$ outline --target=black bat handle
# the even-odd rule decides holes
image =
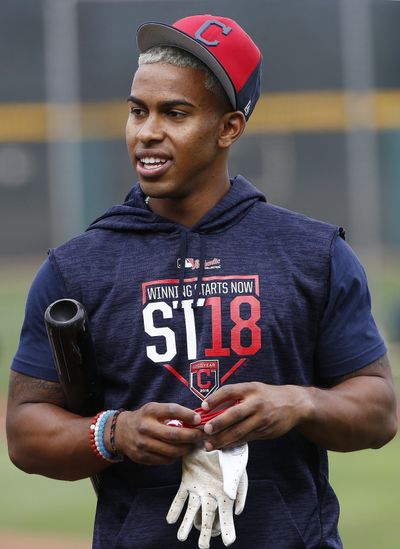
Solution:
[[[94,348],[91,337],[87,315],[82,304],[72,299],[62,299],[50,304],[45,313],[45,322],[48,335],[58,373],[59,379],[67,400],[67,407],[70,411],[83,415],[91,415],[96,413],[101,409],[103,404],[101,383],[97,368]]]

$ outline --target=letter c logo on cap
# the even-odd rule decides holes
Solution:
[[[215,20],[208,20],[197,30],[195,34],[195,38],[207,46],[217,46],[220,42],[217,40],[209,41],[202,37],[202,34],[207,30],[209,26],[214,25],[219,26],[222,30],[222,35],[228,35],[232,30],[232,28],[226,25],[219,21],[214,19]]]

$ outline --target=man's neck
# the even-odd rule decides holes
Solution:
[[[215,206],[230,189],[230,182],[228,176],[223,184],[216,186],[213,190],[206,193],[193,193],[188,196],[179,199],[165,198],[158,198],[148,197],[147,203],[149,207],[154,213],[188,227],[191,228],[210,210]]]

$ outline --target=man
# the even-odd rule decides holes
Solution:
[[[339,548],[338,504],[327,477],[327,449],[343,451],[380,447],[393,437],[397,429],[393,383],[385,348],[371,315],[368,288],[363,269],[336,227],[266,204],[264,196],[240,175],[230,181],[227,166],[229,149],[240,137],[260,93],[261,54],[251,38],[231,19],[208,15],[187,17],[172,26],[152,22],[139,28],[140,65],[133,79],[126,132],[128,152],[139,179],[124,204],[110,209],[81,235],[51,252],[31,286],[20,345],[12,366],[7,423],[10,457],[18,467],[29,472],[72,481],[99,473],[101,480],[94,535],[94,548],[133,549],[195,547],[198,535],[193,528],[186,542],[176,541],[176,528],[164,520],[181,480],[181,456],[185,471],[196,447],[203,452],[198,468],[216,451],[249,443],[248,494],[244,512],[235,520],[237,548]],[[43,313],[49,303],[65,296],[81,301],[88,311],[105,392],[106,415],[86,419],[66,411],[43,326]],[[204,413],[238,401],[199,429],[202,413],[192,411],[202,403]],[[214,534],[224,533],[222,512],[212,525]],[[216,548],[232,542],[218,536],[210,542]],[[208,547],[209,540],[199,541],[199,547]]]

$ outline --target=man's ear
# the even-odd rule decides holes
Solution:
[[[244,114],[239,111],[234,111],[232,112],[228,112],[223,115],[221,121],[220,132],[218,140],[218,145],[222,148],[229,148],[233,143],[239,139],[243,132],[245,128],[246,123],[245,119]]]

